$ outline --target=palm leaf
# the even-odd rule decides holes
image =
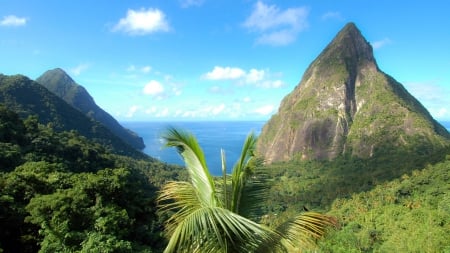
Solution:
[[[195,137],[190,133],[178,130],[174,128],[169,128],[167,132],[162,137],[166,142],[166,146],[171,147],[176,147],[185,162],[192,184],[197,193],[200,202],[205,205],[216,205],[215,188],[213,179],[210,174],[205,162],[204,154]]]
[[[250,171],[249,163],[254,156],[254,151],[256,144],[256,136],[252,133],[247,136],[247,137],[244,143],[239,160],[237,162],[233,168],[232,175],[232,192],[230,210],[234,212],[239,214],[240,207],[242,194],[244,190],[247,180],[251,174],[251,169]]]
[[[243,216],[253,220],[257,220],[264,214],[263,209],[261,204],[266,202],[270,189],[269,180],[269,176],[265,169],[259,167],[257,173],[251,175],[247,180],[241,195],[239,206],[239,214]]]
[[[314,212],[306,212],[299,215],[294,218],[283,223],[275,229],[279,234],[283,235],[283,239],[279,242],[285,246],[285,248],[290,249],[302,249],[313,248],[316,244],[316,240],[324,236],[329,229],[337,225],[335,220],[329,216]]]
[[[161,188],[157,199],[157,203],[159,207],[158,211],[161,216],[170,216],[167,220],[165,225],[166,235],[169,237],[173,234],[179,223],[180,223],[192,212],[200,208],[201,207],[196,191],[190,182],[169,182]]]
[[[274,243],[274,239],[276,235],[273,231],[228,210],[220,207],[202,207],[189,214],[175,229],[166,248],[165,252],[194,252],[201,249],[201,252],[251,252],[261,245],[269,245]]]

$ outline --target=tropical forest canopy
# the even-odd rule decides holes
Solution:
[[[98,251],[113,252],[162,252],[167,242],[162,234],[164,217],[158,216],[155,200],[159,187],[169,180],[187,179],[184,170],[157,162],[152,159],[137,159],[113,154],[101,145],[82,137],[75,132],[55,132],[50,125],[39,124],[35,116],[23,120],[15,113],[0,106],[0,203],[0,248],[5,252],[59,252],[63,251],[80,252]],[[404,252],[444,252],[449,250],[450,216],[450,150],[442,150],[432,156],[405,157],[400,155],[388,154],[369,160],[342,157],[333,161],[308,161],[294,160],[290,162],[278,163],[262,168],[268,173],[270,180],[270,190],[263,206],[261,222],[268,224],[280,223],[305,209],[324,212],[334,216],[339,220],[341,227],[319,243],[319,252],[399,251]]]
[[[55,132],[50,125],[39,124],[36,117],[29,117],[23,120],[13,112],[0,105],[0,228],[0,251],[11,252],[157,252],[165,246],[160,232],[162,223],[156,214],[155,197],[158,186],[167,180],[179,178],[180,169],[156,161],[150,158],[140,160],[118,155],[108,152],[106,148],[81,136],[74,131],[64,132]]]

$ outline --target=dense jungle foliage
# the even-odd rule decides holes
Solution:
[[[185,170],[158,162],[150,158],[139,159],[113,154],[106,148],[81,136],[75,131],[56,132],[51,125],[41,125],[35,116],[23,120],[15,113],[0,105],[0,252],[161,252],[167,242],[162,235],[162,224],[167,217],[158,216],[155,200],[159,187],[169,180],[186,180]],[[271,179],[270,188],[263,212],[262,222],[269,224],[280,223],[306,209],[328,213],[339,220],[341,227],[319,243],[318,252],[450,252],[450,156],[450,149],[430,153],[417,151],[414,156],[390,152],[371,159],[339,158],[333,161],[304,161],[298,160],[270,165],[263,168]]]
[[[36,117],[30,117],[22,121],[17,114],[0,105],[0,252],[158,252],[164,247],[165,241],[161,235],[161,226],[162,222],[156,213],[155,198],[158,187],[168,179],[178,179],[182,173],[179,168],[163,164],[150,158],[141,160],[112,154],[106,148],[79,135],[75,131],[65,132],[55,132],[51,126],[39,124]]]
[[[340,158],[333,161],[296,161],[271,165],[266,168],[273,178],[272,187],[266,206],[265,223],[281,222],[291,215],[305,209],[324,212],[337,218],[341,224],[341,228],[319,243],[320,248],[319,252],[450,252],[450,149],[445,149],[429,156],[424,155],[408,156],[397,153],[386,154],[382,157],[366,160],[347,158]]]

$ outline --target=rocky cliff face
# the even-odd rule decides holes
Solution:
[[[264,127],[258,141],[257,149],[259,154],[263,156],[268,163],[276,161],[286,161],[294,158],[303,159],[332,159],[338,156],[347,154],[365,158],[384,152],[388,149],[401,148],[407,150],[425,149],[430,152],[449,144],[450,136],[446,129],[436,122],[422,105],[399,83],[391,77],[380,71],[374,58],[372,48],[353,23],[349,23],[339,32],[333,40],[312,63],[305,72],[301,81],[293,91],[283,99],[278,112],[269,121]]]
[[[94,120],[98,121],[107,127],[112,132],[124,141],[133,147],[140,150],[144,149],[145,146],[142,138],[132,131],[121,126],[113,117],[98,106],[85,88],[78,84],[65,72],[61,69],[57,68],[52,70],[47,71],[36,80],[39,83],[56,95],[64,100],[69,104]]]

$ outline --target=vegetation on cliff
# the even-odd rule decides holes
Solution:
[[[99,107],[84,87],[78,84],[65,72],[61,68],[51,70],[47,71],[35,80],[40,84],[75,108],[94,120],[98,121],[108,128],[111,132],[136,149],[141,150],[145,147],[143,140],[135,133],[130,130],[123,127],[109,114]]]

